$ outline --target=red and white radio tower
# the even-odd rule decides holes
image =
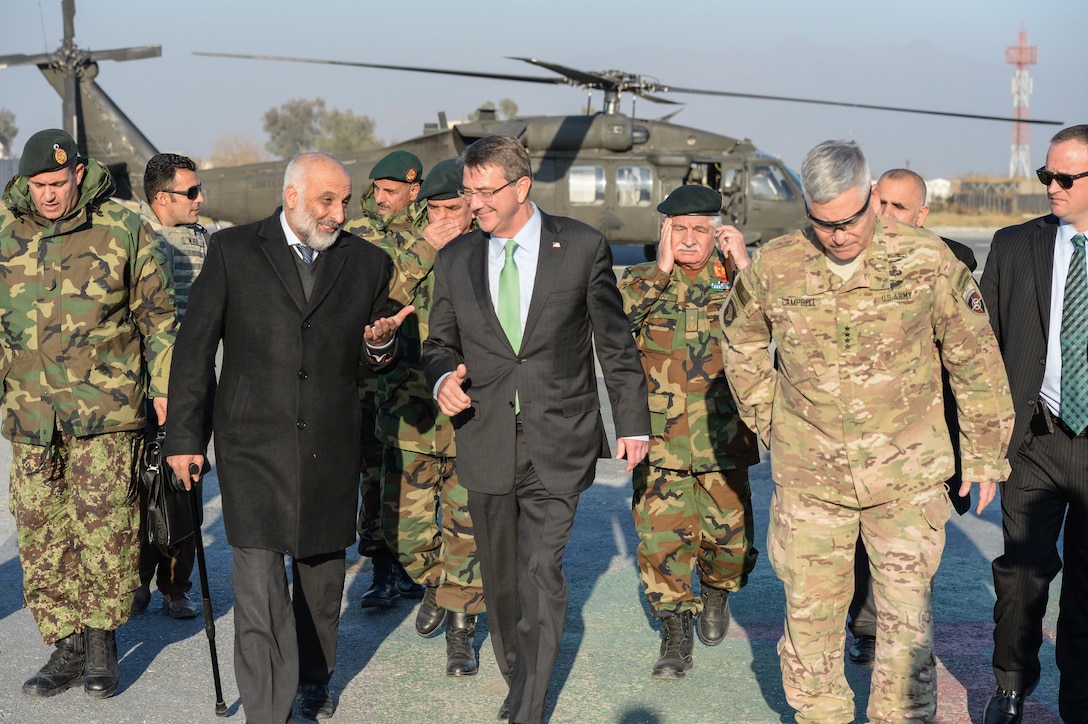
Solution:
[[[1029,97],[1033,89],[1032,80],[1028,73],[1028,66],[1037,64],[1037,46],[1028,46],[1026,29],[1022,22],[1017,45],[1006,47],[1006,62],[1016,67],[1011,86],[1014,103],[1014,119],[1029,119]],[[1009,177],[1030,177],[1030,134],[1029,125],[1018,120],[1013,124]]]

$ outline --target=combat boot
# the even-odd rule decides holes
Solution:
[[[415,582],[398,560],[394,559],[393,564],[394,567],[393,571],[396,582],[397,589],[401,596],[411,599],[422,599],[426,591],[426,586]]]
[[[81,683],[84,667],[84,654],[83,637],[81,633],[75,633],[56,642],[54,651],[45,665],[32,677],[24,683],[22,690],[25,695],[37,697],[48,697],[56,695]]]
[[[702,611],[698,619],[698,628],[699,634],[705,644],[711,646],[720,644],[725,637],[730,623],[730,614],[728,600],[729,592],[721,589],[717,589],[704,584],[701,588],[700,597],[702,601]]]
[[[115,631],[87,628],[84,632],[85,667],[84,672],[84,690],[90,696],[96,698],[108,698],[116,692],[119,680],[119,670]]]
[[[686,611],[680,614],[667,615],[662,620],[662,640],[660,648],[660,657],[653,667],[652,679],[673,679],[682,678],[693,665],[692,653],[694,637],[692,612]]]
[[[447,676],[468,676],[475,675],[479,669],[473,643],[476,627],[476,616],[461,612],[449,611],[446,631],[447,653]]]
[[[368,590],[363,594],[360,604],[362,608],[389,608],[393,606],[399,594],[394,576],[394,560],[387,549],[382,548],[372,556],[371,561],[373,568],[372,582]]]
[[[420,636],[427,637],[434,635],[444,624],[447,616],[447,610],[439,606],[436,600],[437,586],[428,586],[423,600],[420,605],[415,621],[415,629]]]

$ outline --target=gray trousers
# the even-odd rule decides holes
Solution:
[[[234,547],[233,552],[233,569],[235,640],[235,676],[247,722],[251,724],[280,724],[290,719],[297,689],[301,683],[328,684],[335,664],[340,609],[345,579],[345,553],[341,551],[292,561],[293,596],[288,587],[284,554],[270,550]]]

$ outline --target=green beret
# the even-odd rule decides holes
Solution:
[[[668,216],[693,215],[718,215],[722,209],[723,198],[720,192],[700,185],[683,185],[671,192],[666,199],[657,206],[657,211]]]
[[[388,179],[408,183],[420,183],[422,173],[422,164],[420,160],[415,154],[402,150],[392,152],[384,157],[374,166],[368,178],[376,180]]]
[[[457,197],[463,183],[463,165],[458,158],[451,158],[439,162],[432,167],[421,187],[419,197],[428,200],[449,200]]]
[[[72,137],[61,129],[49,129],[37,132],[26,143],[19,164],[19,174],[25,177],[30,177],[40,173],[57,171],[74,164],[78,161],[78,148]]]

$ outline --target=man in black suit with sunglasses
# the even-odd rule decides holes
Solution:
[[[1064,722],[1088,722],[1088,568],[1088,324],[1088,283],[1084,247],[1088,224],[1088,123],[1063,129],[1051,139],[1045,165],[1036,172],[1046,188],[1052,214],[996,232],[980,285],[1004,359],[1016,411],[1016,420],[1009,451],[1012,472],[1001,494],[1004,552],[993,564],[996,600],[993,666],[998,687],[986,705],[985,724],[1012,724],[1023,721],[1024,702],[1039,681],[1042,628],[1050,583],[1064,566],[1055,648],[1056,663],[1060,672],[1059,713]],[[1056,546],[1066,520],[1062,555]]]

